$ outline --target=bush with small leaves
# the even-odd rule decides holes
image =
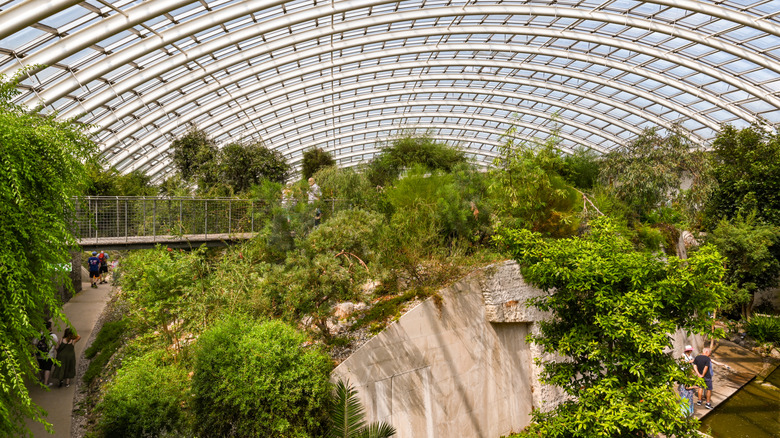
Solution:
[[[299,438],[321,436],[326,419],[330,388],[328,377],[331,367],[328,357],[315,346],[308,346],[307,337],[279,321],[260,323],[241,317],[230,317],[217,323],[201,335],[196,346],[195,371],[192,383],[196,421],[196,432],[202,437],[294,437]]]
[[[158,350],[137,358],[127,360],[107,388],[104,396],[96,408],[100,415],[97,430],[100,437],[112,438],[135,437],[153,437],[171,433],[179,437],[189,430],[186,418],[189,396],[189,382],[186,369],[170,361],[166,353]]]

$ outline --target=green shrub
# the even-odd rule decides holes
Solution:
[[[780,343],[780,317],[776,316],[755,315],[749,319],[745,327],[746,333],[753,338],[762,343],[768,342],[775,343]]]
[[[122,338],[127,327],[127,320],[119,320],[105,323],[90,347],[85,350],[85,357],[91,360],[87,369],[83,377],[83,381],[89,386],[95,378],[99,376],[111,357],[121,346]]]
[[[100,415],[97,429],[99,436],[115,438],[128,437],[152,437],[172,433],[178,436],[187,431],[186,412],[189,382],[186,370],[175,364],[166,363],[165,353],[161,351],[154,351],[143,356],[126,361],[113,380],[107,387],[103,398],[96,408]]]
[[[359,172],[352,168],[338,168],[332,165],[317,172],[314,178],[322,190],[322,199],[334,199],[340,201],[335,204],[341,208],[359,208],[384,212],[386,208],[384,196],[369,180],[365,172]]]
[[[243,318],[231,317],[217,323],[201,335],[196,346],[195,371],[192,383],[197,432],[203,437],[301,437],[320,436],[327,414],[329,391],[328,377],[331,366],[327,357],[317,348],[304,346],[308,338],[279,321],[259,323]]]
[[[566,181],[574,186],[583,190],[592,189],[597,183],[601,165],[600,157],[591,149],[587,148],[575,148],[572,154],[569,154],[562,157],[562,165],[559,173]]]
[[[134,325],[137,330],[146,332],[159,331],[169,344],[176,343],[185,327],[181,325],[172,323],[187,316],[187,313],[193,310],[182,298],[202,283],[207,271],[204,260],[208,254],[204,249],[189,252],[177,251],[170,251],[158,246],[155,250],[137,251],[124,258],[121,267],[120,285],[123,291],[123,298],[128,305],[127,317],[133,320]]]

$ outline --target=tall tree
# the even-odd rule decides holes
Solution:
[[[546,241],[540,234],[525,230],[504,230],[498,239],[506,244],[523,268],[523,278],[545,291],[546,295],[530,302],[542,310],[551,312],[551,318],[541,324],[541,332],[531,340],[560,359],[544,360],[542,382],[560,387],[570,398],[549,412],[534,412],[532,425],[524,436],[563,437],[642,437],[655,436],[696,437],[697,421],[681,414],[680,403],[672,382],[694,384],[691,374],[666,352],[672,347],[670,334],[679,329],[695,333],[709,332],[711,322],[707,315],[720,305],[728,291],[722,280],[724,273],[723,260],[713,246],[705,245],[684,261],[672,256],[666,262],[652,253],[635,251],[631,243],[608,218],[600,218],[592,222],[591,232],[582,237]]]
[[[52,280],[55,276],[55,266],[70,261],[69,250],[76,245],[67,219],[73,210],[72,198],[80,194],[87,180],[84,162],[97,150],[81,126],[71,121],[58,121],[53,117],[31,112],[12,103],[21,75],[8,82],[0,78],[0,322],[0,435],[11,436],[25,433],[24,418],[30,418],[45,423],[44,412],[31,401],[23,378],[33,376],[37,366],[31,340],[40,337],[46,317],[63,318],[57,292]]]
[[[311,148],[313,149],[306,150],[303,155],[302,168],[302,174],[305,180],[312,177],[316,172],[326,167],[335,166],[335,161],[329,153],[319,148]]]
[[[422,165],[431,170],[442,170],[450,173],[457,165],[467,163],[467,160],[463,152],[442,142],[437,141],[428,135],[417,136],[409,134],[396,139],[389,144],[382,148],[382,153],[369,164],[368,171],[369,179],[374,186],[386,186],[396,179],[402,171],[416,164]]]
[[[780,272],[780,227],[773,225],[759,222],[756,218],[755,211],[746,217],[739,215],[731,222],[723,218],[718,225],[708,236],[708,241],[716,245],[721,253],[727,257],[726,266],[726,280],[734,286],[734,294],[723,309],[728,311],[735,306],[740,308],[742,316],[747,319],[753,311],[754,297],[757,291],[776,287],[778,283],[778,272]]]
[[[641,219],[657,208],[667,204],[680,203],[681,210],[693,217],[708,195],[710,186],[708,182],[707,161],[703,150],[697,148],[681,129],[672,130],[666,135],[661,135],[656,128],[646,130],[630,143],[605,155],[602,164],[601,178],[617,197],[628,205],[635,217]],[[691,188],[683,192],[682,187],[688,177],[691,181]]]
[[[501,154],[493,162],[488,190],[493,202],[497,219],[505,226],[527,228],[553,236],[566,236],[574,232],[579,224],[576,210],[579,205],[580,195],[557,173],[561,170],[562,162],[558,147],[560,141],[557,128],[545,142],[520,142],[515,139],[516,126],[507,131],[504,144],[499,148]]]
[[[176,167],[185,181],[191,181],[204,178],[208,181],[214,179],[203,174],[220,154],[216,144],[204,131],[193,128],[180,137],[173,141],[170,146],[173,151],[173,162]]]
[[[98,162],[93,160],[87,167],[89,176],[89,181],[86,191],[86,195],[99,196],[155,196],[158,192],[158,188],[151,184],[151,178],[137,169],[126,174],[122,174],[115,167],[104,167]]]
[[[280,152],[268,149],[261,143],[231,143],[222,148],[220,160],[220,178],[223,183],[230,185],[235,193],[245,192],[265,179],[278,183],[284,183],[290,167]]]
[[[711,228],[715,227],[721,219],[733,219],[740,214],[745,217],[755,210],[757,220],[780,226],[780,130],[770,131],[766,126],[756,125],[741,129],[728,125],[723,127],[721,132],[713,143],[712,164],[712,174],[716,182],[716,187],[707,204],[707,212]]]

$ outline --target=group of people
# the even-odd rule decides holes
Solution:
[[[47,333],[41,333],[41,336],[33,341],[37,351],[37,358],[39,367],[41,374],[39,377],[44,385],[49,386],[54,385],[48,381],[52,378],[59,380],[59,386],[70,386],[71,379],[75,377],[76,371],[76,363],[75,344],[82,338],[70,328],[65,329],[62,339],[59,339],[56,334],[52,332],[52,322],[47,320],[46,325]],[[55,368],[55,358],[60,364]]]
[[[713,387],[713,362],[710,348],[704,348],[700,354],[694,357],[693,354],[693,347],[690,345],[686,345],[682,359],[686,364],[692,364],[692,368],[697,377],[703,379],[705,383],[705,387],[693,386],[687,386],[681,383],[678,389],[683,402],[683,409],[688,416],[693,415],[694,411],[694,399],[697,395],[698,400],[695,404],[700,406],[704,403],[705,408],[712,409],[711,398]]]
[[[309,189],[307,192],[307,204],[313,204],[321,199],[322,193],[319,186],[311,176],[307,181],[309,185]],[[297,202],[294,198],[292,188],[286,186],[282,191],[282,198],[281,205],[285,208],[291,208],[295,206]],[[314,213],[314,225],[315,227],[319,225],[322,217],[322,212],[320,208],[316,206]],[[291,221],[288,215],[287,222]]]
[[[108,269],[108,260],[109,258],[108,254],[103,251],[97,252],[93,250],[92,256],[88,258],[89,274],[92,288],[98,288],[98,283],[103,284],[107,283]]]

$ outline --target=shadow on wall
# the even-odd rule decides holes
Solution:
[[[525,340],[531,322],[490,322],[486,317],[483,284],[485,275],[507,275],[504,264],[497,269],[479,271],[441,292],[442,304],[439,308],[429,299],[410,311],[365,345],[335,369],[332,375],[333,380],[347,379],[356,387],[367,414],[366,421],[385,421],[397,428],[397,438],[470,436],[475,437],[496,437],[520,430],[528,424],[534,400],[530,382],[532,357]]]

